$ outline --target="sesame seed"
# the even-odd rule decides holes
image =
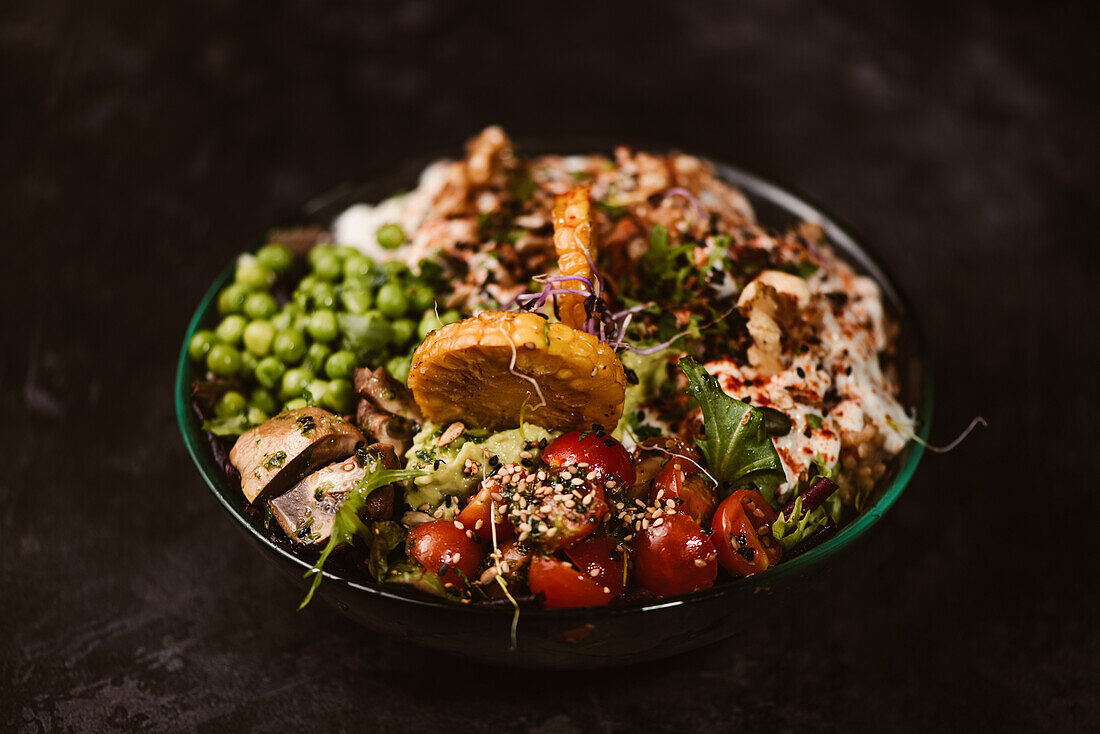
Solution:
[[[452,556],[451,561],[454,565],[460,562],[461,558],[461,554],[460,552],[455,552]]]
[[[652,525],[653,527],[657,527],[664,523],[664,518],[658,518],[656,519],[655,519]]]
[[[478,519],[474,526],[475,531],[476,530],[480,530],[484,524],[484,520],[482,519]]]
[[[707,564],[705,560],[701,559],[695,559],[694,561],[694,565],[701,568],[706,566]]]
[[[464,530],[465,528],[464,524],[461,522],[455,519],[454,523],[456,527],[460,530]]]
[[[590,576],[594,578],[598,576],[599,574],[599,568],[597,567],[598,568],[593,568],[589,573]]]

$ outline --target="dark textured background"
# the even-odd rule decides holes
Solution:
[[[502,16],[488,4],[438,1],[380,5],[290,2],[8,2],[0,26],[0,232],[5,322],[0,379],[6,471],[0,488],[0,729],[19,731],[406,731],[445,727],[465,731],[1065,731],[1095,728],[1100,709],[1095,469],[1097,406],[1096,212],[1098,59],[1094,28],[1068,6],[850,2],[671,3],[663,8],[537,5]],[[663,662],[595,674],[512,675],[429,654],[352,627],[322,604],[295,613],[298,595],[224,518],[188,462],[174,426],[170,387],[180,334],[209,281],[272,222],[320,191],[390,165],[406,154],[449,148],[492,121],[522,135],[598,135],[672,143],[787,180],[856,227],[910,295],[930,337],[938,377],[934,439],[946,442],[978,412],[992,422],[952,454],[927,457],[908,492],[871,537],[832,572],[830,592],[809,598],[754,636]]]

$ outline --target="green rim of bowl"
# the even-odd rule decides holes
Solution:
[[[890,484],[877,490],[873,502],[833,537],[816,547],[757,576],[717,584],[712,588],[677,597],[605,607],[572,609],[523,609],[524,617],[600,618],[674,607],[724,596],[735,598],[756,593],[823,565],[861,538],[897,501],[912,478],[923,455],[932,420],[933,387],[931,362],[920,327],[906,300],[889,277],[846,227],[791,190],[742,169],[714,162],[720,177],[740,188],[756,205],[756,199],[780,208],[799,219],[819,224],[845,260],[877,282],[894,315],[903,325],[904,337],[920,371],[918,393],[915,399],[918,441],[910,440],[902,450]],[[177,422],[185,447],[211,493],[245,531],[306,574],[313,564],[275,541],[272,532],[261,531],[246,512],[243,500],[233,504],[228,498],[234,490],[215,460],[192,407],[192,383],[196,377],[187,347],[195,332],[217,320],[217,295],[234,274],[235,258],[207,290],[189,323],[179,355],[174,393]],[[514,612],[509,608],[457,604],[403,589],[374,586],[326,572],[319,591],[323,597],[326,586],[335,583],[376,596],[413,604],[451,609],[456,613],[486,614],[510,617]]]

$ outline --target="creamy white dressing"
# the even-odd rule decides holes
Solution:
[[[856,275],[844,264],[834,260],[806,281],[812,296],[806,315],[822,324],[816,334],[822,342],[807,352],[785,357],[786,368],[770,377],[762,377],[751,365],[739,365],[731,360],[715,360],[704,364],[728,395],[740,399],[747,396],[753,405],[769,406],[786,414],[793,426],[785,436],[772,439],[782,461],[787,482],[779,492],[786,493],[815,460],[834,468],[840,460],[841,432],[859,432],[870,422],[884,436],[884,449],[892,454],[902,449],[914,423],[894,397],[893,385],[882,372],[877,353],[886,347],[885,318],[879,288],[871,279]],[[827,416],[821,416],[818,405],[832,387],[841,401]],[[848,302],[836,308],[824,295],[828,293],[844,293]],[[809,428],[808,418],[811,414],[822,418],[822,428]]]

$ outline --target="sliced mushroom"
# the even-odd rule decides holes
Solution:
[[[259,497],[276,495],[316,468],[351,455],[359,443],[365,440],[363,434],[353,426],[339,417],[316,407],[307,407],[282,413],[249,430],[240,436],[230,452],[230,461],[240,474],[242,491],[249,502],[254,503]]]
[[[330,465],[308,476],[288,491],[269,502],[275,518],[286,534],[298,544],[315,545],[327,541],[331,533],[336,512],[353,488],[354,483],[362,479],[381,464],[382,468],[397,468],[397,460],[390,445],[376,443],[369,446],[365,455],[379,458],[362,464],[358,455],[339,463]],[[393,514],[394,498],[393,484],[373,491],[366,502],[367,515],[372,519],[388,519]]]
[[[423,418],[410,390],[394,378],[383,367],[372,370],[360,368],[354,371],[354,386],[356,393],[372,402],[381,410],[417,423],[423,422]]]
[[[411,444],[415,430],[415,423],[402,417],[383,411],[368,399],[362,399],[359,404],[356,417],[357,424],[371,436],[373,440],[389,445],[397,455],[403,456]]]

